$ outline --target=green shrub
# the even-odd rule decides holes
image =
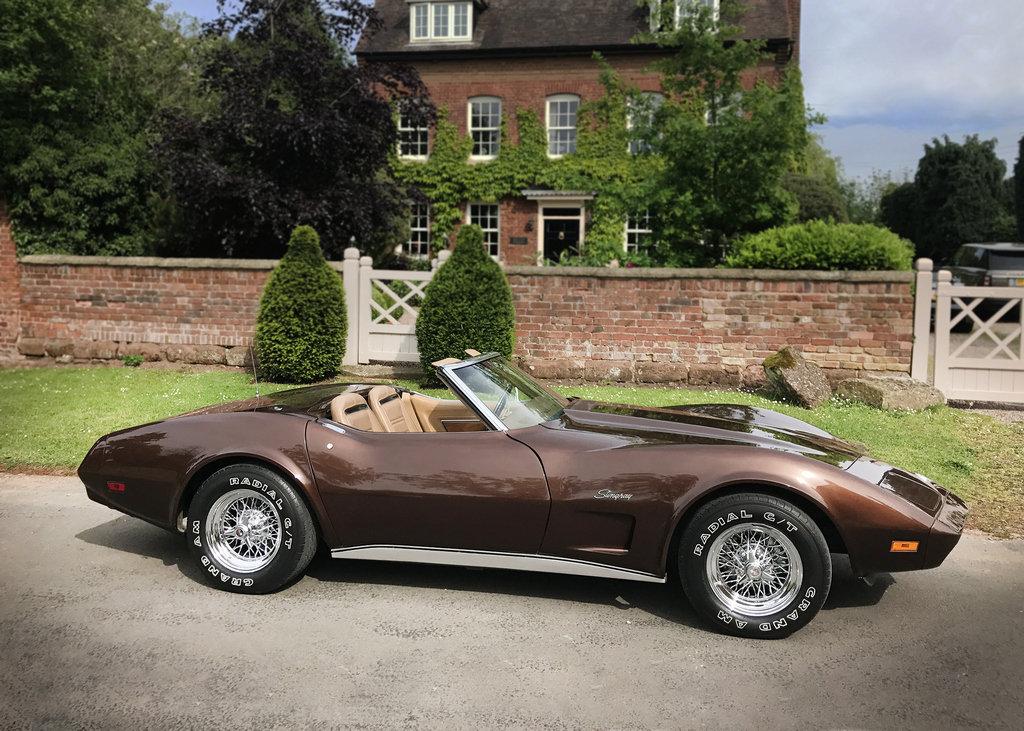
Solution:
[[[476,349],[482,353],[494,351],[510,356],[514,346],[515,314],[510,286],[501,268],[488,254],[483,245],[483,232],[478,226],[467,225],[460,230],[456,246],[450,258],[438,271],[426,289],[426,296],[418,317],[416,330],[421,362],[427,375],[433,374],[431,362],[452,357],[464,357],[465,349]]]
[[[260,371],[265,378],[279,382],[306,383],[321,380],[336,374],[345,352],[347,326],[345,296],[340,277],[327,263],[323,255],[318,234],[311,227],[301,226],[294,230],[284,256],[268,280],[261,301],[257,320],[255,342]]]
[[[125,367],[136,368],[142,365],[145,360],[143,356],[136,354],[127,354],[121,357],[122,362]]]
[[[913,258],[913,245],[886,229],[868,224],[837,224],[820,221],[771,229],[739,240],[726,260],[726,266],[733,268],[750,268],[800,270],[911,270]]]

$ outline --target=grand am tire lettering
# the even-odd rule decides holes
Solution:
[[[210,583],[225,590],[247,593],[265,593],[277,590],[301,574],[311,560],[317,544],[315,525],[299,494],[282,478],[264,467],[255,465],[235,465],[213,473],[198,489],[189,509],[190,549]],[[221,506],[245,499],[247,493],[255,503],[243,503],[242,515],[255,513],[254,517],[239,517],[237,510],[224,526],[220,522],[225,514]],[[235,528],[236,548],[225,548],[232,538],[214,540],[223,535],[217,527]],[[251,548],[260,546],[264,548],[264,557],[253,562]],[[277,525],[267,534],[262,527],[268,520]],[[256,535],[251,544],[245,536]],[[239,537],[246,541],[244,545],[237,542]],[[258,515],[262,509],[266,517]],[[217,521],[206,527],[210,520]],[[265,508],[258,507],[261,500]]]
[[[827,545],[821,532],[809,517],[791,504],[766,495],[751,493],[723,497],[710,503],[699,510],[684,531],[679,551],[679,568],[684,587],[695,609],[728,633],[748,637],[774,638],[787,636],[809,622],[817,613],[828,592],[831,581],[831,564]],[[776,605],[763,604],[767,616],[751,616],[736,606],[745,606],[746,599],[723,605],[718,597],[722,584],[713,590],[707,571],[723,550],[724,541],[744,533],[743,523],[748,523],[761,534],[778,537],[778,545],[785,544],[797,552],[801,584],[776,593]],[[749,543],[746,548],[748,576],[761,576],[762,559],[749,552]],[[728,560],[723,566],[728,579]],[[708,555],[712,546],[715,556]]]

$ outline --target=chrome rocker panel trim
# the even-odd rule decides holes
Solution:
[[[541,572],[636,581],[662,584],[666,583],[666,577],[660,577],[638,571],[613,567],[597,563],[537,554],[525,554],[387,545],[371,545],[331,550],[332,558],[418,563]]]

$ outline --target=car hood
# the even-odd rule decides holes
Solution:
[[[753,447],[781,450],[799,454],[845,468],[865,454],[864,447],[840,439],[812,425],[778,412],[749,406],[724,404],[692,405],[652,408],[584,400],[572,402],[564,412],[563,421],[566,428],[635,434],[651,442],[662,442],[726,446],[739,444]]]

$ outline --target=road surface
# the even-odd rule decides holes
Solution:
[[[833,727],[870,728],[1020,727],[1024,696],[1024,544],[967,535],[945,566],[930,572],[884,577],[871,588],[854,579],[841,559],[828,605],[806,629],[786,641],[758,642],[717,636],[700,624],[676,587],[550,575],[341,561],[318,555],[305,579],[278,596],[246,597],[208,589],[188,560],[182,539],[89,502],[76,478],[0,476],[0,726],[172,727],[545,728]]]

